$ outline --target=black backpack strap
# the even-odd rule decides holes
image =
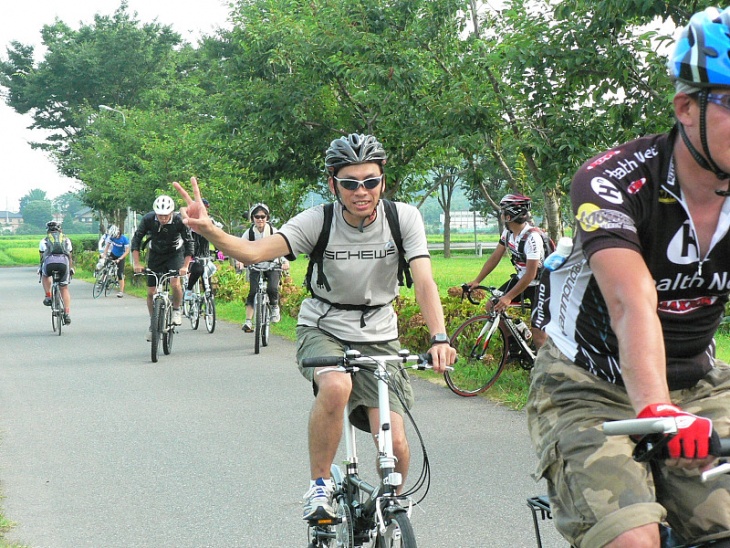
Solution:
[[[307,289],[314,295],[311,282],[314,264],[317,264],[317,276],[316,285],[330,291],[331,287],[328,282],[322,268],[324,252],[328,242],[330,233],[334,210],[334,203],[323,204],[324,217],[322,229],[318,239],[312,251],[309,255],[309,261],[305,281]]]
[[[405,258],[405,255],[396,204],[389,200],[385,199],[381,199],[389,226],[390,230],[399,253],[398,274],[398,282],[400,286],[404,286],[404,277],[405,279],[405,284],[409,289],[413,284],[412,276],[408,264]]]

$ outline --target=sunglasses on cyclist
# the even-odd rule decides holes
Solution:
[[[730,94],[723,94],[707,93],[707,100],[724,108],[730,110]]]
[[[256,215],[255,214],[254,219],[265,220],[267,218],[266,215]]]
[[[374,189],[380,185],[384,176],[382,174],[376,177],[371,177],[364,180],[360,180],[354,179],[333,177],[335,181],[340,184],[341,187],[349,191],[356,191],[362,185],[365,189],[370,190]]]

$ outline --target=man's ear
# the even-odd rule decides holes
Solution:
[[[697,101],[692,97],[685,93],[679,92],[674,95],[673,102],[674,110],[676,119],[685,126],[688,127],[695,125],[695,113],[698,112],[699,106]]]
[[[333,195],[336,195],[335,187],[334,186],[335,182],[331,173],[328,178],[328,185],[330,190]]]

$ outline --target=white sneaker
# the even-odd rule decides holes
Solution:
[[[152,328],[150,327],[147,332],[146,336],[146,340],[147,342],[151,342],[152,338]]]
[[[253,330],[252,321],[247,319],[242,326],[242,330],[247,333],[249,333],[253,332]]]
[[[332,507],[333,485],[331,480],[326,481],[319,477],[304,495],[304,501],[303,520],[313,520],[332,519],[336,517],[335,512]]]
[[[178,326],[182,324],[182,313],[180,309],[173,309],[172,314],[172,322],[174,325],[178,325]]]
[[[276,323],[280,322],[280,311],[279,306],[272,306],[271,309],[271,323]]]

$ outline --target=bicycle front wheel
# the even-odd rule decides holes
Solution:
[[[214,295],[210,294],[206,295],[203,302],[204,312],[203,312],[206,328],[209,333],[213,333],[215,331],[216,321],[216,311]]]
[[[271,310],[268,304],[264,306],[263,313],[262,341],[262,346],[268,346],[269,339],[270,329]]]
[[[163,299],[159,298],[155,300],[153,308],[153,314],[151,320],[151,358],[153,363],[156,363],[158,360],[160,344],[163,332],[165,319],[165,311]]]
[[[508,338],[507,332],[501,322],[491,336],[486,338],[491,327],[492,317],[487,315],[481,315],[470,318],[458,327],[451,338],[451,343],[457,352],[458,360],[454,365],[454,371],[446,371],[444,375],[448,386],[455,394],[465,397],[474,396],[489,389],[496,381],[505,366],[508,350],[507,342]]]
[[[255,319],[254,348],[255,354],[259,354],[262,341],[264,322],[264,312],[266,304],[259,294],[255,298]]]
[[[172,350],[173,338],[175,331],[175,326],[172,322],[172,305],[168,305],[165,310],[165,324],[164,324],[162,340],[163,351],[165,355],[169,355]]]
[[[385,533],[378,531],[375,544],[375,548],[417,548],[415,536],[410,519],[406,512],[402,511],[395,512],[386,518],[387,523]]]
[[[185,314],[188,316],[193,330],[197,330],[199,326],[201,311],[201,303],[199,295],[195,294],[192,301],[184,301],[184,305]]]
[[[98,276],[93,286],[92,293],[94,299],[98,298],[104,291],[106,284],[107,276],[105,270],[103,270]]]

